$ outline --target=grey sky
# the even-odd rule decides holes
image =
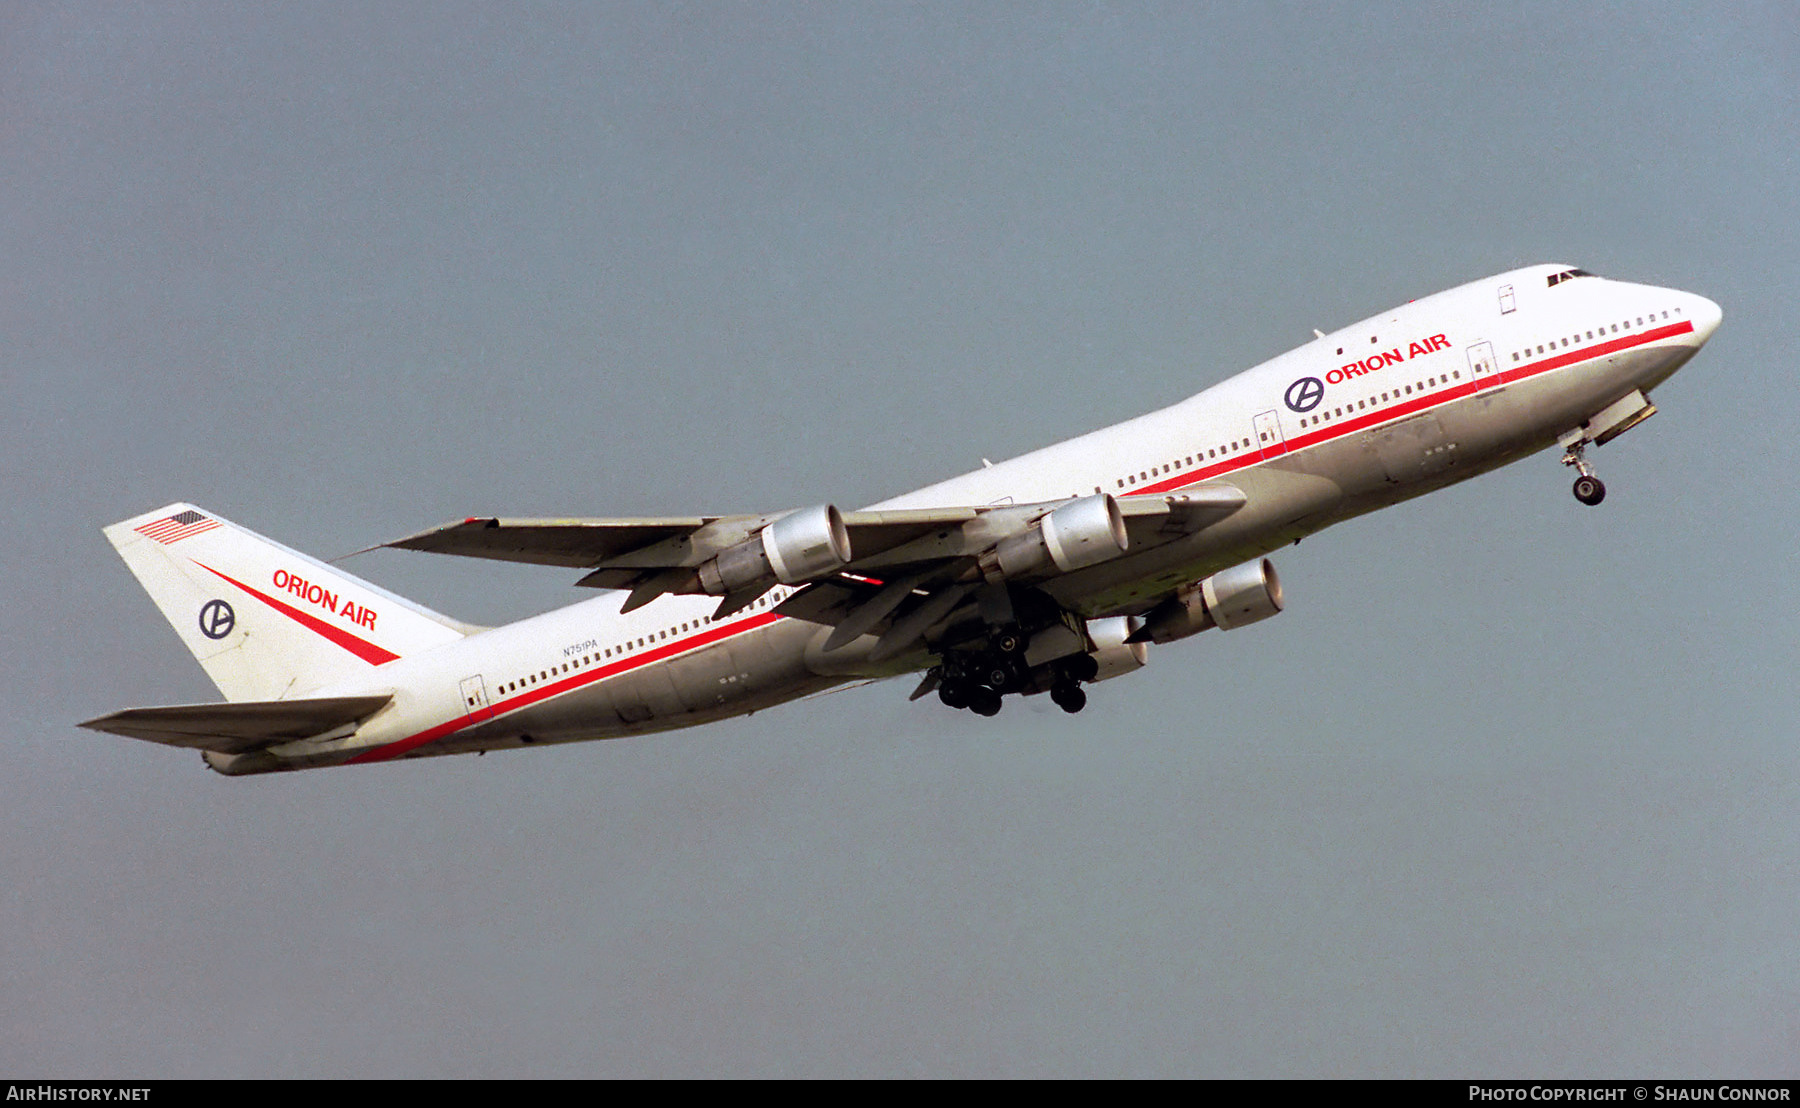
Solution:
[[[1800,752],[1796,751],[1793,381],[1800,22],[1789,5],[1426,6],[151,5],[38,4],[0,10],[0,352],[10,401],[0,451],[10,719],[0,751],[0,1072],[37,1076],[368,1075],[1793,1075],[1800,1060]],[[470,513],[624,515],[861,504],[1172,402],[1328,329],[1453,284],[1541,260],[1705,293],[1727,312],[1714,342],[1656,396],[1662,416],[1593,455],[1611,495],[1584,510],[1551,454],[1323,534],[1276,556],[1291,600],[1281,620],[1154,650],[1148,669],[1096,687],[1083,715],[1016,702],[992,722],[907,700],[902,682],[853,690],[706,729],[607,744],[240,781],[218,779],[189,754],[76,730],[74,721],[127,706],[217,698],[97,529],[179,497],[326,558]],[[577,599],[570,574],[378,552],[346,567],[455,616],[495,623]]]

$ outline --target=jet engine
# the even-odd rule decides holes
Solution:
[[[1138,620],[1134,617],[1120,616],[1087,621],[1087,632],[1095,648],[1089,655],[1095,663],[1095,673],[1085,680],[1096,682],[1119,676],[1143,667],[1147,660],[1147,647],[1143,641],[1134,641],[1133,637],[1138,628]]]
[[[852,559],[848,532],[838,508],[828,504],[793,512],[766,526],[755,536],[725,550],[698,568],[699,583],[707,594],[721,596],[765,583],[799,584],[839,568]]]
[[[1281,585],[1272,563],[1264,558],[1215,574],[1157,606],[1145,616],[1143,625],[1128,641],[1166,643],[1190,636],[1215,626],[1227,630],[1257,622],[1279,613],[1285,607]]]
[[[991,582],[1014,580],[1051,569],[1065,573],[1102,562],[1125,553],[1130,544],[1121,511],[1111,494],[1096,494],[1069,502],[1046,514],[1027,530],[1002,540],[980,560],[983,574]]]

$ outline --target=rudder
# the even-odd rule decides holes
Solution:
[[[104,528],[105,534],[227,701],[291,699],[331,685],[374,675],[374,670],[403,656],[454,641],[473,629],[187,503],[176,503]]]

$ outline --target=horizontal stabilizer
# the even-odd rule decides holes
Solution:
[[[243,753],[290,741],[315,736],[369,717],[389,702],[392,695],[363,696],[188,705],[128,709],[81,723],[84,728],[180,747],[230,754]]]

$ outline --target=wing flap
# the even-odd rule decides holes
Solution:
[[[321,734],[371,716],[393,699],[391,695],[165,706],[129,709],[80,723],[83,728],[179,747],[237,754]]]
[[[840,577],[830,578],[807,585],[788,598],[774,609],[775,614],[827,626],[835,626],[852,610],[866,601],[878,592],[878,586]]]

